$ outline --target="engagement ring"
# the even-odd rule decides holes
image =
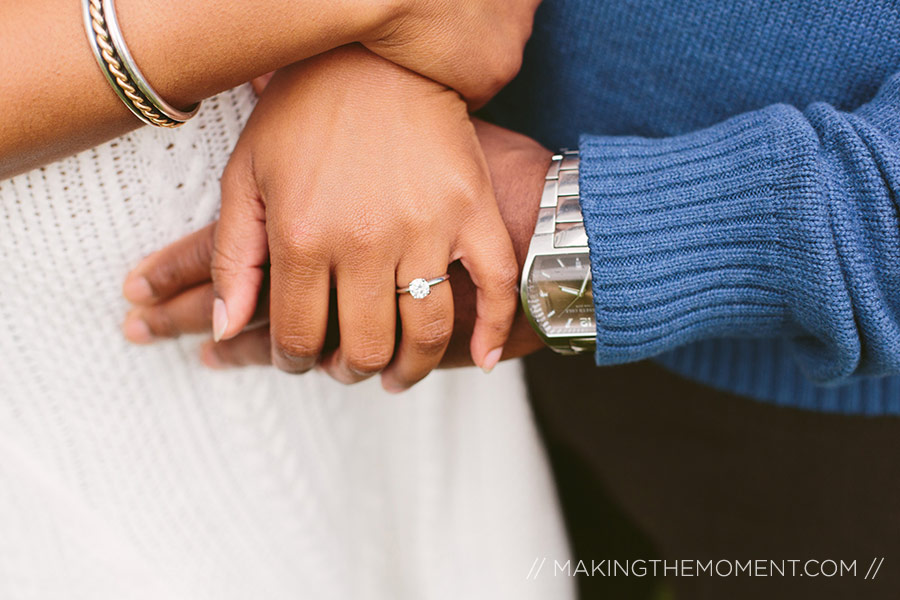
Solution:
[[[449,273],[444,275],[430,279],[418,278],[411,281],[407,287],[397,289],[397,294],[409,293],[414,299],[423,299],[431,293],[431,287],[447,280],[450,278]]]

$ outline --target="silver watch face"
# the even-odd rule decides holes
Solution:
[[[592,298],[590,260],[588,253],[543,256],[536,256],[529,271],[526,283],[526,296],[531,315],[535,323],[547,337],[592,336],[595,332],[594,308]]]

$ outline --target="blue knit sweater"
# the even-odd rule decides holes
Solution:
[[[599,364],[608,365],[652,357],[686,377],[758,399],[823,411],[900,415],[900,73],[900,2],[884,0],[544,0],[521,75],[489,108],[489,115],[502,124],[530,134],[549,147],[580,146],[582,206],[590,239]]]

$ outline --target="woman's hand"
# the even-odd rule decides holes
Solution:
[[[273,362],[284,371],[304,372],[321,360],[324,368],[337,379],[350,384],[384,370],[383,385],[390,390],[405,390],[437,366],[453,331],[452,282],[436,285],[425,300],[395,291],[417,277],[430,278],[446,273],[449,263],[460,259],[478,288],[478,315],[470,348],[475,363],[489,371],[499,359],[515,312],[517,268],[514,252],[494,199],[488,170],[464,103],[458,94],[356,46],[343,48],[277,73],[269,84],[236,147],[222,179],[222,207],[212,255],[212,274],[217,297],[212,318],[215,338],[229,339],[245,329],[254,314],[266,264],[270,262],[270,320]],[[340,347],[322,358],[331,286],[336,286]],[[397,306],[403,331],[395,349]]]
[[[520,68],[525,44],[531,35],[534,15],[541,0],[405,0],[399,17],[391,20],[389,27],[380,38],[363,41],[369,49],[385,58],[455,89],[467,99],[474,108],[485,103],[514,77]]]
[[[419,0],[412,3],[401,3],[383,28],[375,28],[363,44],[374,52],[389,60],[457,90],[476,109],[492,97],[519,72],[524,46],[531,34],[534,13],[541,0]],[[260,95],[275,72],[270,72],[252,80],[255,91]]]
[[[126,337],[137,344],[184,334],[210,331],[214,295],[210,274],[215,228],[212,224],[147,257],[126,280],[126,296],[133,300],[144,298],[129,314],[123,327]],[[505,129],[475,120],[476,131],[488,163],[502,218],[513,242],[519,267],[523,264],[535,224],[539,200],[550,155],[548,151],[529,138]],[[268,321],[268,288],[264,285],[251,326],[235,337],[217,344],[210,341],[202,346],[203,361],[211,367],[220,368],[248,365],[271,365],[271,349]],[[455,316],[453,336],[441,363],[442,367],[472,365],[469,349],[476,314],[475,289],[464,268],[455,262],[450,268]],[[503,360],[525,355],[542,347],[523,312],[519,310],[509,339],[504,347]],[[326,348],[333,348],[337,326],[334,314],[330,314]]]

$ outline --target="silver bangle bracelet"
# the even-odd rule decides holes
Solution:
[[[124,104],[142,121],[147,124],[160,127],[178,127],[195,115],[199,109],[200,102],[187,112],[174,108],[158,95],[140,71],[126,45],[117,19],[113,0],[82,0],[84,23],[88,39],[96,59],[105,77]]]

